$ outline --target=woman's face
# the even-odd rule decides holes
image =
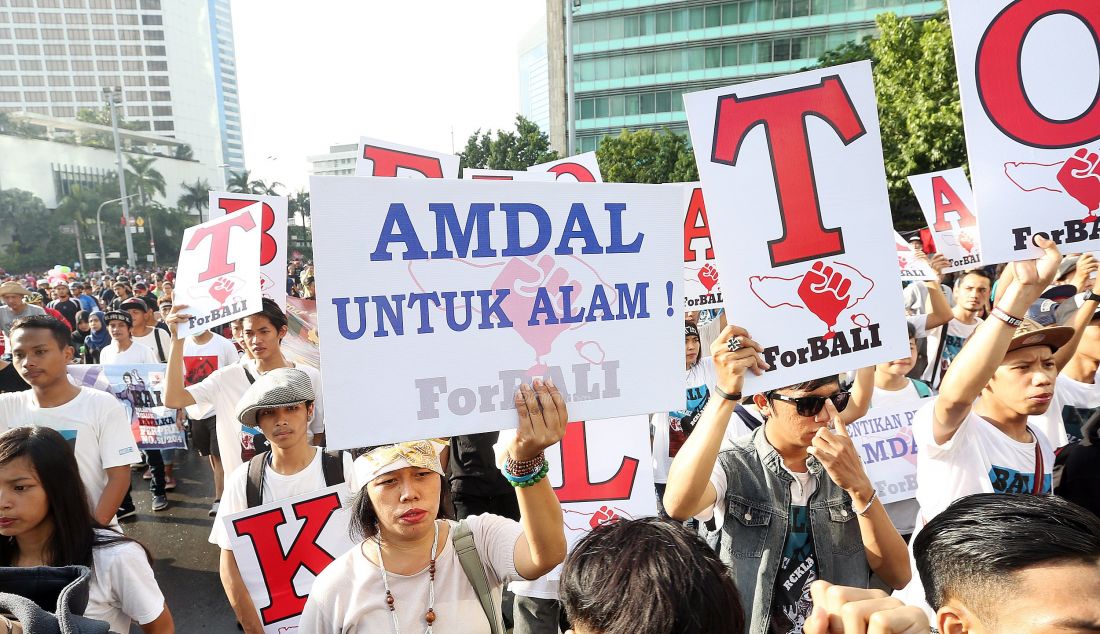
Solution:
[[[420,538],[428,531],[433,529],[434,521],[438,516],[442,477],[430,469],[415,467],[407,467],[377,477],[368,484],[368,493],[383,535],[383,540],[397,536],[410,540]]]
[[[39,528],[46,519],[49,512],[49,505],[45,490],[28,457],[20,456],[0,467],[0,536],[15,537]]]
[[[102,323],[99,318],[95,316],[91,316],[88,321],[91,331],[100,331],[103,327]]]

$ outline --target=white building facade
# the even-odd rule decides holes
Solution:
[[[329,146],[329,153],[308,156],[309,170],[310,175],[354,175],[358,148],[358,143]]]

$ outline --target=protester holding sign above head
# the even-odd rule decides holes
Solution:
[[[154,576],[149,555],[139,543],[107,528],[93,516],[86,497],[70,483],[80,478],[80,471],[68,441],[55,430],[43,428],[17,428],[0,435],[0,518],[0,537],[0,567],[89,566],[93,571],[83,616],[107,622],[113,634],[129,634],[132,621],[136,621],[144,634],[170,634],[175,631],[173,620]]]
[[[549,467],[543,451],[563,438],[568,418],[562,394],[552,383],[535,380],[533,386],[522,385],[513,400],[520,422],[503,473],[516,487],[521,513],[520,523],[489,514],[470,517],[458,524],[448,521],[448,498],[436,447],[427,440],[377,447],[356,460],[356,473],[363,486],[353,504],[353,523],[366,540],[328,566],[316,580],[300,622],[301,630],[316,633],[367,633],[420,631],[425,627],[437,634],[475,634],[502,633],[499,608],[502,585],[510,579],[538,579],[563,561],[566,551],[561,508],[547,477]]]
[[[743,603],[753,606],[748,631],[793,631],[810,615],[809,585],[818,578],[843,585],[867,588],[872,571],[893,587],[902,588],[910,578],[904,543],[881,504],[840,417],[850,398],[833,375],[753,396],[767,423],[725,450],[719,451],[735,406],[740,400],[745,371],[761,374],[768,368],[760,355],[762,348],[741,327],[730,325],[711,347],[717,374],[714,393],[694,431],[671,464],[664,500],[666,511],[675,519],[697,518],[714,532],[720,531],[720,554],[733,573]]]

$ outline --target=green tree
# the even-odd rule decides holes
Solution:
[[[156,159],[151,157],[127,156],[126,160],[129,167],[126,172],[126,180],[129,193],[138,193],[140,209],[145,209],[154,199],[154,195],[158,194],[162,197],[166,195],[166,183],[162,174],[153,167]]]
[[[174,158],[182,160],[194,160],[193,150],[191,146],[187,144],[177,146],[174,152]]]
[[[72,261],[76,253],[75,236],[59,234],[59,226],[72,220],[64,211],[47,209],[41,199],[26,191],[11,189],[0,191],[0,236],[7,245],[0,249],[0,267],[10,272],[40,271],[50,268],[54,263]]]
[[[309,192],[304,189],[301,189],[288,197],[288,212],[289,220],[292,220],[300,214],[305,219],[310,216],[310,199]]]
[[[516,115],[515,131],[497,130],[495,138],[490,130],[483,133],[480,129],[470,136],[464,150],[459,153],[461,169],[469,168],[509,170],[524,170],[530,166],[558,159],[557,153],[550,149],[549,137],[535,124],[521,115]]]
[[[242,193],[266,195],[279,195],[277,189],[285,186],[276,181],[269,184],[260,179],[251,179],[251,170],[243,170],[239,172],[231,172],[227,184],[227,191],[237,193]]]
[[[79,108],[76,115],[78,121],[112,127],[110,111],[107,105],[96,108]],[[116,117],[119,128],[134,131],[142,130],[145,126],[140,122],[130,122],[125,120],[123,112],[121,108],[116,109]]]
[[[185,182],[181,183],[181,187],[183,191],[177,201],[177,206],[182,210],[188,211],[193,210],[197,211],[199,217],[198,221],[201,225],[203,221],[203,210],[209,207],[209,192],[211,188],[209,182],[205,179],[197,179],[192,185]]]
[[[610,182],[648,183],[652,184],[693,181],[698,180],[698,173],[693,153],[689,146],[687,137],[664,129],[659,132],[649,129],[632,131],[624,130],[616,137],[605,137],[598,146],[596,153],[604,180]]]

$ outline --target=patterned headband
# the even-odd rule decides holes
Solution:
[[[432,439],[428,440],[412,441],[377,447],[357,459],[355,465],[357,480],[364,485],[381,475],[408,467],[424,468],[445,476],[440,459],[440,452],[447,444],[446,439]]]

